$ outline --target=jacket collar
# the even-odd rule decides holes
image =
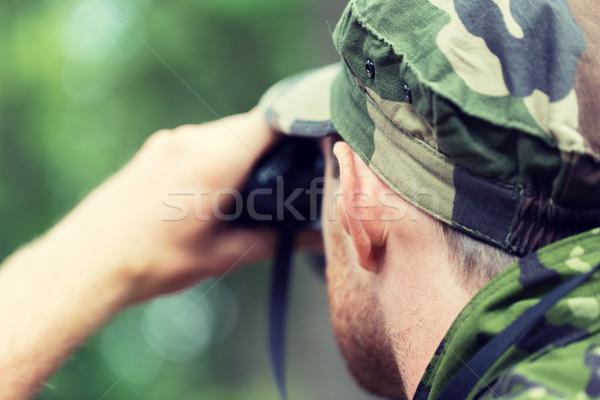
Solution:
[[[424,373],[414,399],[436,398],[457,371],[484,345],[558,284],[572,277],[589,271],[600,262],[600,227],[587,232],[559,241],[525,257],[505,270],[483,287],[465,307],[449,329]],[[545,322],[532,334],[522,340],[505,353],[488,373],[484,376],[479,388],[490,384],[505,370],[522,359],[550,345],[563,346],[586,337],[589,331],[600,327],[600,292],[596,286],[600,277],[596,276],[561,300],[547,313]]]

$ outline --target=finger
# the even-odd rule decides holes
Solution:
[[[253,263],[272,259],[274,255],[279,242],[279,236],[276,231],[267,228],[259,229],[236,228],[234,229],[229,229],[218,232],[211,243],[211,250],[210,258],[214,260],[215,270],[209,272],[212,275],[221,274],[230,270],[234,270]],[[312,230],[301,231],[296,242],[296,249],[299,250],[319,253],[323,251],[323,242],[321,232]],[[204,252],[198,257],[206,257],[206,253]]]
[[[272,258],[277,242],[277,235],[272,229],[256,229],[236,228],[221,231],[217,235],[213,243],[213,248],[219,253],[214,255],[215,259],[226,259],[231,263],[237,262],[242,265],[266,260]]]
[[[266,229],[237,229],[226,234],[223,240],[227,240],[230,246],[227,250],[234,254],[239,254],[242,249],[252,249],[248,253],[245,258],[249,262],[263,261],[274,257],[279,241],[279,236],[275,230]],[[295,245],[295,250],[319,253],[323,252],[324,248],[322,233],[316,230],[303,230],[298,234]],[[237,249],[231,248],[236,246]]]

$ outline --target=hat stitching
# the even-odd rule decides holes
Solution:
[[[410,60],[406,60],[406,55],[401,53],[396,49],[397,45],[391,42],[387,39],[372,25],[367,20],[359,11],[356,4],[356,0],[351,0],[350,5],[356,16],[356,19],[365,30],[382,42],[391,47],[395,54],[403,57],[403,61],[408,69],[409,69],[416,75],[419,83],[438,95],[452,102],[468,115],[478,118],[484,118],[489,122],[498,126],[517,129],[536,137],[545,138],[549,139],[556,146],[556,144],[548,134],[544,133],[537,123],[533,124],[526,124],[520,121],[506,118],[500,121],[496,120],[499,115],[483,110],[473,112],[467,104],[459,101],[460,99],[450,93],[442,93],[436,89],[437,84],[433,82],[429,82],[423,78],[419,69],[412,68]],[[340,38],[338,34],[338,50],[340,47]]]

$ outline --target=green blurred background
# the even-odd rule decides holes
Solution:
[[[329,35],[343,8],[345,0],[206,0],[161,2],[153,0],[85,0],[81,1],[3,0],[0,4],[0,214],[0,260],[53,225],[89,191],[126,162],[151,132],[187,123],[196,123],[250,109],[269,85],[291,73],[337,60]],[[228,276],[209,291],[215,281],[207,281],[193,289],[127,310],[82,346],[44,388],[38,399],[278,399],[265,353],[268,265],[257,265]],[[292,293],[288,340],[288,376],[291,399],[365,399],[345,372],[329,327],[324,285],[299,256]],[[190,88],[209,104],[213,113],[195,96]]]

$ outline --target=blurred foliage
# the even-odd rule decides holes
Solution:
[[[344,7],[344,0],[220,0],[216,1],[92,0],[54,2],[46,0],[5,0],[0,3],[0,213],[0,260],[50,227],[94,187],[126,162],[151,132],[187,123],[196,123],[251,109],[268,86],[288,74],[337,60],[329,32]],[[187,292],[142,305],[124,312],[85,344],[46,385],[38,399],[277,399],[265,354],[265,318],[268,269],[265,264],[238,272],[215,284],[210,280]],[[338,357],[328,322],[323,284],[300,261],[292,301],[288,363],[292,398],[364,398],[351,384]]]

